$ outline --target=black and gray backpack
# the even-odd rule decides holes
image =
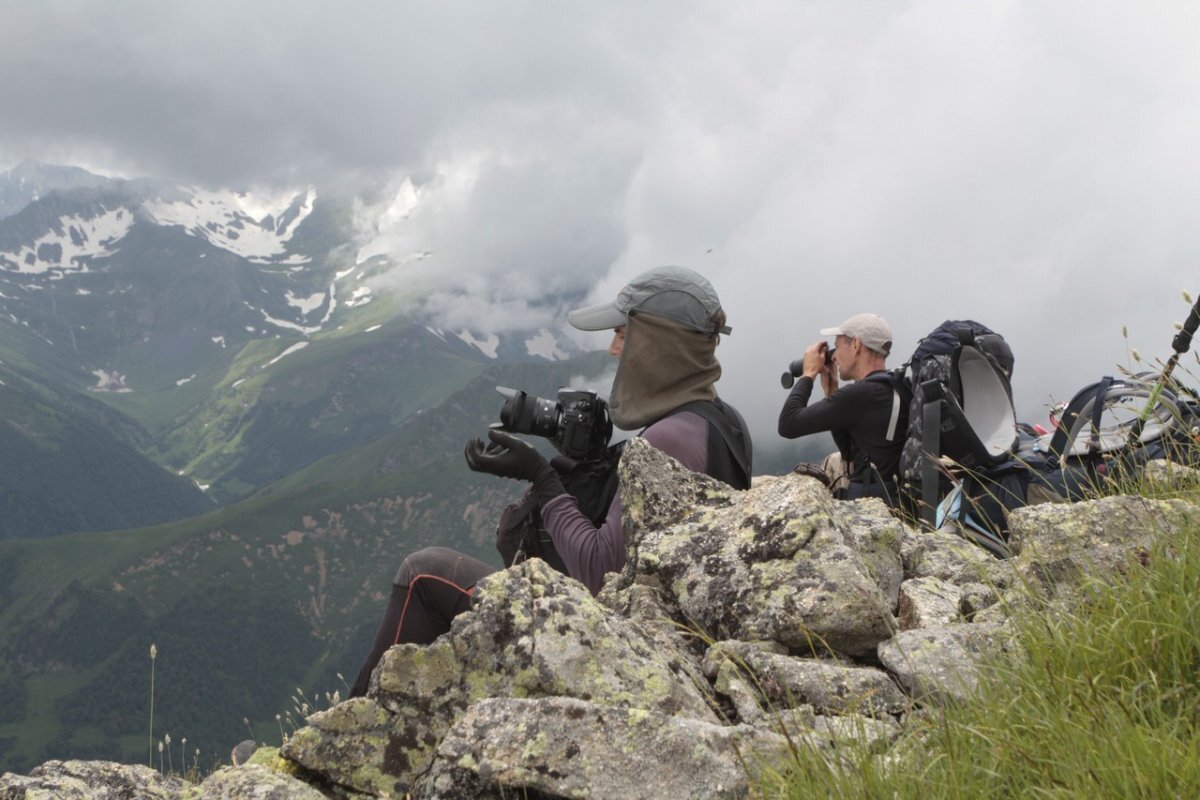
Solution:
[[[930,527],[939,527],[950,517],[981,533],[983,546],[999,555],[1006,554],[1007,527],[1006,510],[1025,504],[1025,477],[1013,458],[1018,440],[1010,379],[1014,363],[1012,351],[1001,335],[973,320],[947,320],[920,341],[907,365],[912,375],[912,395],[907,433],[900,460],[901,491],[906,508]]]

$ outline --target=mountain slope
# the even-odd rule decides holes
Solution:
[[[28,205],[53,191],[83,187],[96,187],[106,184],[109,179],[90,173],[79,167],[42,164],[33,161],[25,161],[5,173],[0,173],[0,218],[12,215]]]
[[[54,390],[31,380],[14,369],[0,365],[0,462],[0,539],[43,537],[77,531],[99,531],[141,527],[210,511],[214,505],[195,485],[168,472],[139,452],[134,443],[147,435],[132,422],[93,399]]]
[[[144,756],[149,715],[149,645],[157,644],[155,730],[200,747],[206,766],[247,735],[243,718],[251,719],[260,738],[279,738],[275,715],[288,713],[296,686],[307,696],[345,689],[337,674],[352,678],[377,623],[396,567],[407,552],[433,544],[458,548],[495,563],[492,538],[500,510],[522,492],[521,484],[469,472],[462,461],[462,444],[495,420],[501,402],[494,385],[518,385],[545,396],[574,375],[593,371],[608,361],[595,354],[583,359],[558,363],[497,365],[387,438],[331,457],[235,506],[195,519],[143,530],[0,544],[0,710],[0,769],[22,770],[49,757],[92,756],[135,761]]]
[[[40,375],[44,382],[91,393],[146,428],[151,440],[140,449],[158,462],[206,487],[217,503],[228,504],[319,459],[386,436],[416,411],[437,403],[493,363],[512,360],[541,361],[565,358],[572,349],[546,330],[504,337],[429,329],[414,316],[415,293],[396,280],[406,259],[375,251],[363,262],[351,233],[355,225],[352,199],[321,196],[312,188],[265,198],[227,191],[205,191],[145,180],[111,182],[51,192],[0,223],[0,359]]]

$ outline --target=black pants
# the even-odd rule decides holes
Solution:
[[[475,584],[482,578],[496,571],[493,566],[448,548],[432,547],[415,552],[406,558],[397,572],[388,605],[366,660],[363,664],[350,691],[350,697],[365,696],[371,675],[385,651],[393,645],[401,643],[429,644],[448,630],[454,617],[469,609]]]

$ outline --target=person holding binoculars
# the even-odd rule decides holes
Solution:
[[[824,338],[810,345],[784,376],[784,385],[792,387],[777,421],[780,436],[790,439],[829,430],[838,449],[837,458],[826,459],[826,469],[834,495],[843,499],[877,496],[894,506],[898,501],[897,483],[900,457],[905,437],[911,394],[902,376],[887,371],[885,363],[892,346],[892,334],[887,322],[876,314],[864,313],[851,317],[838,326],[820,330],[822,336],[835,336],[832,347]],[[825,398],[809,405],[815,383],[819,378]]]

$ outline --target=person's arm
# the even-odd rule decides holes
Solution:
[[[778,423],[779,436],[790,439],[824,431],[831,431],[851,426],[863,412],[868,387],[861,383],[853,383],[838,389],[829,397],[810,406],[808,402],[813,388],[812,378],[801,377],[796,382],[781,411]]]
[[[540,506],[543,522],[567,568],[569,574],[583,583],[594,596],[600,591],[605,573],[619,571],[625,563],[626,553],[624,534],[621,522],[622,511],[621,492],[619,487],[602,524],[598,528],[580,511],[575,497],[563,493]],[[693,471],[703,472],[707,470],[708,424],[704,419],[690,412],[683,412],[666,418],[649,427],[642,435],[649,443],[676,459]]]

